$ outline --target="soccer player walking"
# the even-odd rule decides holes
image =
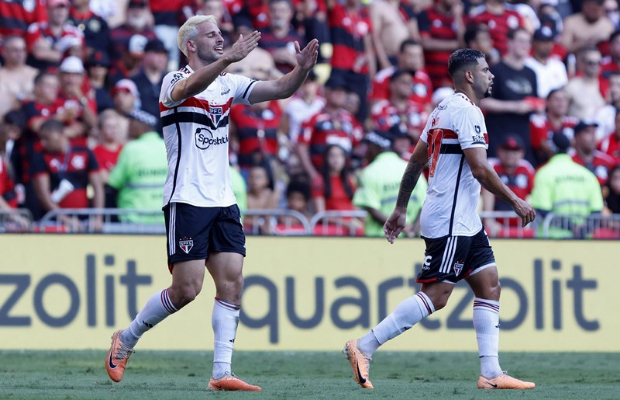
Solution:
[[[164,77],[160,95],[160,110],[168,161],[168,171],[163,200],[167,234],[168,265],[172,276],[171,286],[153,295],[127,328],[114,333],[110,350],[106,359],[106,368],[111,380],[118,382],[122,379],[127,362],[141,336],[151,328],[195,299],[202,289],[206,266],[214,281],[216,290],[212,319],[214,334],[214,357],[213,372],[207,388],[214,390],[232,390],[261,391],[260,387],[248,384],[231,373],[232,354],[239,318],[243,285],[242,269],[245,252],[245,236],[241,226],[240,213],[230,184],[228,150],[228,123],[231,104],[250,104],[289,97],[300,87],[316,63],[318,52],[318,40],[312,40],[302,51],[296,42],[296,68],[277,80],[261,82],[223,72],[228,65],[243,59],[257,46],[261,34],[255,31],[246,37],[241,36],[228,52],[224,52],[222,35],[213,16],[195,16],[188,19],[178,31],[178,46],[189,60],[189,65]]]
[[[373,388],[369,378],[369,368],[372,355],[381,345],[412,327],[421,320],[445,306],[456,283],[464,278],[474,292],[473,321],[478,344],[481,367],[478,389],[533,389],[535,384],[510,377],[500,367],[498,359],[500,285],[493,252],[476,210],[480,194],[481,184],[489,191],[510,204],[526,226],[536,217],[534,209],[505,186],[487,161],[488,137],[482,112],[477,106],[482,98],[490,96],[494,78],[482,52],[470,49],[459,49],[450,56],[448,67],[455,86],[455,93],[441,102],[430,116],[402,178],[396,206],[384,225],[384,232],[388,242],[393,243],[405,226],[407,204],[423,168],[428,164],[429,174],[427,196],[421,212],[421,232],[426,244],[424,265],[416,281],[422,284],[420,292],[398,304],[396,309],[362,338],[348,341],[343,350],[350,362],[355,380],[364,388]]]

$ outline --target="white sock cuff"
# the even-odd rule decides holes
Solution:
[[[474,310],[478,309],[479,310],[484,310],[496,313],[499,313],[500,306],[500,302],[498,301],[491,300],[479,298],[475,298],[474,301],[473,306]]]
[[[424,313],[426,313],[426,316],[432,314],[435,310],[434,306],[432,302],[428,296],[423,292],[418,292],[417,294],[413,296],[416,301],[420,307],[420,310]]]
[[[241,305],[237,305],[226,301],[216,297],[215,300],[215,305],[223,308],[230,311],[239,311],[241,307]]]
[[[168,289],[163,289],[160,293],[161,302],[165,310],[170,314],[171,314],[175,313],[178,309],[175,307],[170,299]]]

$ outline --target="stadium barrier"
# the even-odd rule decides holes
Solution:
[[[13,209],[9,210],[0,210],[0,233],[7,233],[30,232],[35,225],[30,211],[26,209]]]
[[[542,226],[542,237],[547,238],[562,238],[567,236],[576,239],[583,239],[587,238],[600,239],[620,239],[620,214],[609,215],[595,214],[585,217],[577,215],[560,215],[549,213],[544,219]]]
[[[0,211],[0,233],[34,232],[75,233],[151,234],[164,234],[163,213],[158,210],[100,209],[61,209],[48,212],[39,222],[33,222],[32,215],[26,210]],[[577,216],[563,216],[550,213],[544,218],[538,218],[526,227],[521,227],[521,219],[512,211],[479,212],[481,220],[492,219],[500,223],[500,229],[495,232],[487,228],[487,233],[490,237],[505,238],[546,238],[557,239],[561,238],[584,239],[620,239],[620,215],[593,215],[586,218]],[[247,235],[296,236],[364,236],[363,223],[367,216],[367,212],[362,210],[346,211],[327,211],[316,214],[309,219],[299,212],[279,209],[268,209],[264,210],[246,210],[244,216],[252,217],[250,222],[243,224]],[[64,216],[64,222],[59,218]]]
[[[419,239],[399,239],[393,246],[379,238],[334,238],[304,237],[294,238],[248,237],[244,299],[236,348],[247,350],[339,350],[347,339],[364,334],[417,289],[414,279],[424,262],[424,242]],[[3,256],[0,266],[0,336],[3,349],[102,349],[107,349],[111,332],[125,326],[153,293],[169,285],[170,278],[166,263],[166,237],[159,235],[5,235],[0,236],[0,246]],[[500,272],[502,287],[501,318],[501,350],[509,351],[620,351],[616,285],[620,274],[615,255],[619,251],[618,241],[600,241],[492,240]],[[385,347],[392,350],[440,351],[476,351],[476,342],[471,319],[473,296],[465,284],[457,284],[448,306]],[[171,349],[204,350],[212,347],[211,313],[214,291],[209,277],[198,299],[145,335],[138,349]]]

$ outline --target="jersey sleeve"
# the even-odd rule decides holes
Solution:
[[[127,152],[125,147],[120,152],[118,160],[116,164],[110,173],[107,184],[115,189],[120,190],[124,186],[128,176],[127,171]]]
[[[171,96],[172,91],[177,84],[182,81],[188,78],[190,75],[180,71],[178,71],[167,73],[167,75],[163,78],[159,101],[166,107],[171,108],[175,107],[181,104],[186,99],[182,99],[178,101],[174,101]]]
[[[48,173],[47,166],[44,158],[42,152],[35,152],[32,157],[32,162],[30,168],[30,175],[33,177],[43,173]]]
[[[250,103],[249,98],[254,88],[257,81],[240,75],[228,74],[222,75],[227,78],[226,80],[232,86],[233,94],[233,104],[242,104],[249,105]]]
[[[92,150],[88,149],[88,162],[87,169],[88,173],[91,173],[99,171],[99,163]]]
[[[601,212],[604,206],[604,202],[601,189],[598,180],[594,174],[588,182],[589,189],[588,190],[591,196],[590,201],[590,213],[597,212]]]
[[[551,185],[547,178],[545,174],[540,172],[536,174],[534,182],[534,187],[530,199],[531,206],[536,209],[546,211],[551,211],[553,208],[553,194],[551,189]]]
[[[487,142],[486,138],[487,134],[486,126],[481,112],[476,107],[470,106],[465,106],[453,114],[453,131],[457,134],[460,145],[462,149],[477,148],[487,148]]]
[[[368,177],[368,170],[361,174],[359,182],[359,186],[355,192],[353,199],[353,204],[356,206],[361,208],[366,207],[376,209],[380,209],[381,205],[381,199],[379,193],[375,189],[370,183]]]
[[[428,132],[430,129],[432,125],[433,118],[434,114],[438,111],[434,111],[428,118],[426,122],[425,126],[421,134],[419,139],[423,141],[424,143],[428,144]]]

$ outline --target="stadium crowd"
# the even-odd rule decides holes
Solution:
[[[366,222],[352,215],[340,219],[349,231],[382,236],[382,226],[395,202],[402,170],[434,107],[454,92],[447,71],[448,57],[457,48],[470,47],[484,52],[495,76],[492,95],[480,104],[487,120],[490,162],[505,183],[522,198],[529,197],[540,214],[553,213],[584,216],[620,214],[620,30],[620,17],[617,0],[468,0],[61,0],[25,0],[17,2],[0,1],[0,212],[25,207],[36,221],[49,211],[65,208],[161,209],[166,166],[159,107],[160,83],[167,72],[186,65],[175,40],[179,26],[192,14],[216,15],[227,47],[255,29],[263,34],[257,49],[227,70],[256,80],[273,79],[291,70],[295,64],[295,40],[302,46],[314,37],[320,40],[319,64],[292,99],[249,105],[235,105],[213,122],[230,124],[229,142],[232,180],[241,209],[290,209],[308,217],[324,211],[367,210]],[[424,189],[415,188],[409,235],[417,235],[416,216],[424,199]],[[246,225],[259,225],[262,234],[291,225],[282,219],[274,226],[255,216],[246,216]],[[481,211],[509,211],[508,205],[484,192]],[[487,218],[484,225],[495,236],[506,226],[501,219]],[[582,165],[578,177],[562,177],[568,163]],[[570,182],[570,189],[553,187],[558,178]],[[62,223],[75,230],[75,221],[67,217]],[[583,181],[597,181],[590,191]],[[15,214],[11,221],[19,225],[21,216]],[[196,132],[196,141],[209,139]]]

